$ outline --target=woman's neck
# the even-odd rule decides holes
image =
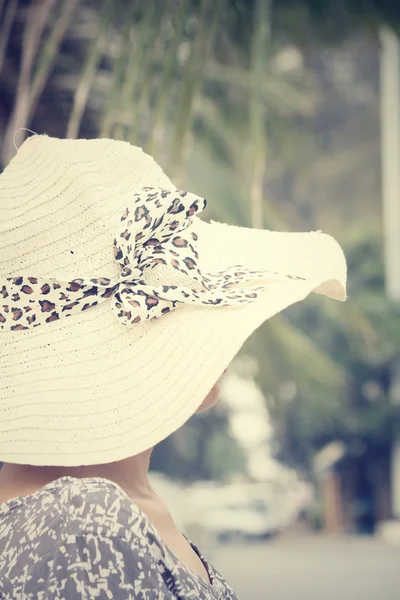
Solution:
[[[149,464],[152,448],[135,456],[111,463],[72,467],[36,466],[5,463],[0,472],[0,487],[1,497],[12,493],[12,497],[32,493],[47,484],[61,477],[68,476],[80,478],[91,477],[101,477],[112,481],[117,484],[132,498],[145,498],[154,495],[148,477]]]

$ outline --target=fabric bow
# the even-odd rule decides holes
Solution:
[[[196,214],[205,209],[206,201],[188,192],[147,187],[134,196],[132,206],[126,208],[121,218],[122,229],[118,240],[114,238],[114,257],[121,267],[121,272],[117,281],[102,277],[87,279],[79,278],[69,281],[60,281],[54,278],[47,278],[20,276],[6,278],[0,286],[0,328],[10,330],[27,329],[84,311],[109,298],[112,300],[112,309],[121,323],[127,325],[158,317],[176,308],[177,304],[236,305],[252,303],[257,297],[257,291],[264,288],[254,287],[255,281],[268,277],[266,272],[251,271],[239,266],[233,266],[219,273],[203,275],[198,264],[199,258],[196,248],[197,235],[190,226]],[[187,286],[175,285],[167,281],[160,286],[148,285],[145,277],[146,269],[156,268],[159,264],[179,271],[187,279]]]

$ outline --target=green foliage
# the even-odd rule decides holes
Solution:
[[[387,444],[400,429],[400,408],[391,401],[390,392],[400,340],[400,306],[388,300],[385,294],[383,276],[384,272],[380,231],[357,227],[352,231],[348,229],[345,251],[348,260],[349,280],[349,299],[346,304],[340,307],[332,303],[323,305],[315,298],[290,312],[291,323],[307,332],[319,347],[326,348],[346,372],[345,385],[337,403],[331,401],[323,391],[318,401],[313,394],[300,394],[289,406],[283,407],[282,426],[279,432],[281,443],[281,456],[296,462],[309,461],[314,451],[331,441],[340,440],[347,442],[357,439],[369,446]]]
[[[372,30],[385,23],[397,28],[400,24],[400,6],[397,0],[273,0],[274,16],[274,23],[278,29],[285,31],[286,36],[289,33],[301,35],[303,40],[306,33],[306,29],[310,27],[317,33],[317,38],[323,43],[337,43],[353,33],[355,29],[365,28]]]
[[[246,460],[244,452],[229,432],[228,414],[221,404],[212,409],[210,414],[197,414],[180,430],[159,444],[153,451],[151,466],[155,470],[168,473],[170,476],[187,481],[206,480],[212,479],[221,480],[229,479],[233,474],[245,472]]]

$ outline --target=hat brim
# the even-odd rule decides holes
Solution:
[[[220,224],[199,222],[197,227],[203,272],[218,271],[232,264],[301,276],[306,279],[271,281],[253,304],[239,307],[180,306],[170,313],[137,326],[127,327],[117,321],[107,302],[72,317],[29,330],[2,333],[2,396],[7,405],[0,419],[0,459],[4,462],[38,465],[71,466],[108,463],[135,455],[153,446],[175,431],[190,418],[249,336],[265,321],[294,303],[304,299],[312,291],[343,301],[346,297],[346,263],[340,246],[331,236],[320,233],[285,233],[246,229]]]

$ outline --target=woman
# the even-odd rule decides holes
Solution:
[[[196,214],[206,207],[203,198],[177,190],[151,157],[127,143],[108,140],[60,140],[43,136],[29,137],[0,178],[0,461],[5,462],[0,474],[0,596],[5,599],[173,599],[230,600],[238,598],[228,584],[177,529],[167,508],[151,487],[147,475],[151,448],[186,422],[196,412],[212,406],[218,398],[218,380],[249,335],[267,319],[313,291],[341,301],[345,300],[346,265],[342,250],[331,236],[320,233],[283,233],[247,229],[201,221]]]

